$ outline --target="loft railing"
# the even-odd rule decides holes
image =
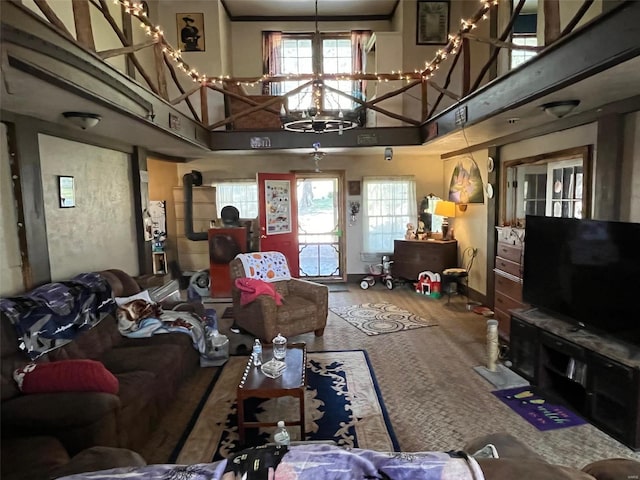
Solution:
[[[213,130],[232,123],[236,120],[262,110],[272,113],[280,113],[272,107],[283,101],[277,98],[261,103],[236,92],[231,92],[221,86],[223,81],[250,84],[261,82],[277,82],[286,79],[278,76],[253,78],[206,77],[198,78],[190,68],[167,42],[161,32],[144,15],[138,16],[143,4],[119,0],[122,19],[122,28],[110,12],[107,0],[75,0],[71,2],[76,33],[75,38],[46,0],[34,0],[35,4],[45,18],[63,34],[95,53],[104,60],[121,56],[125,56],[126,74],[135,78],[137,72],[144,80],[151,91],[175,106],[184,104],[195,120],[207,128]],[[544,46],[521,46],[506,40],[510,38],[516,19],[524,6],[525,0],[519,0],[501,34],[496,38],[482,38],[469,32],[465,27],[465,20],[459,32],[459,45],[451,50],[453,58],[441,84],[431,78],[432,71],[369,74],[365,73],[349,75],[349,79],[381,82],[402,80],[406,82],[403,86],[371,100],[365,101],[326,85],[322,86],[333,94],[346,97],[359,106],[355,110],[369,109],[411,125],[420,125],[436,115],[445,96],[455,102],[478,89],[487,75],[495,65],[501,50],[526,50],[539,52],[559,39],[571,33],[594,2],[590,0],[585,0],[565,27],[561,30],[559,3],[555,0],[543,0],[544,22]],[[379,103],[404,93],[420,85],[421,99],[420,118],[412,118],[381,107]],[[91,7],[98,11],[114,32],[122,46],[96,52],[91,19]],[[239,100],[247,105],[248,109],[227,116],[222,120],[210,123],[209,91]],[[471,54],[470,41],[491,45],[487,61],[480,70],[475,80],[471,84]],[[140,20],[151,34],[151,39],[133,44],[133,20]],[[152,49],[153,71],[148,73],[135,53]],[[486,14],[497,24],[498,5],[492,5],[487,11],[479,10],[472,18],[473,24]],[[461,87],[459,92],[453,92],[448,88],[462,58]],[[198,83],[186,91],[178,75],[178,68]],[[283,98],[297,94],[317,79],[310,75],[295,78],[310,81],[287,93]],[[167,73],[180,95],[169,99]],[[345,79],[343,75],[323,75],[322,80]],[[445,62],[441,57],[438,62],[429,64],[438,67]],[[436,95],[435,102],[428,102],[431,95]],[[199,104],[200,114],[193,104],[196,100]],[[17,0],[9,0],[23,8]]]

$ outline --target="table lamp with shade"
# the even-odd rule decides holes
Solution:
[[[449,228],[448,218],[456,217],[456,204],[450,201],[446,201],[442,200],[444,201],[440,201],[436,204],[434,214],[438,215],[443,217],[442,228],[442,235],[443,239],[447,239]]]

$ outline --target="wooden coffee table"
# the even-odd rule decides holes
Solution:
[[[253,365],[250,357],[237,390],[238,427],[240,444],[245,444],[245,428],[272,427],[277,426],[277,422],[253,422],[245,421],[244,410],[244,401],[249,398],[276,398],[290,396],[299,398],[299,420],[283,419],[287,426],[300,426],[301,434],[301,440],[305,440],[305,419],[304,396],[306,384],[306,345],[302,343],[288,345],[285,358],[286,368],[281,376],[275,379],[268,377],[257,367]],[[263,346],[263,362],[272,359],[272,348],[268,346]]]

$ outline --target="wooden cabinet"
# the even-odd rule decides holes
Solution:
[[[453,240],[395,240],[392,270],[393,276],[403,278],[410,280],[417,280],[418,274],[424,271],[429,271],[441,274],[444,269],[458,266],[457,253],[457,241]]]
[[[636,450],[640,448],[640,417],[639,406],[640,398],[639,371],[600,355],[594,352],[588,352],[588,359],[589,375],[588,380],[589,416],[593,423]]]
[[[522,294],[522,264],[524,244],[522,240],[524,236],[524,230],[505,227],[499,227],[494,272],[494,307],[495,317],[498,321],[498,329],[500,337],[509,342],[511,324],[509,310],[523,307]]]
[[[511,325],[510,329],[511,335],[510,352],[513,370],[525,378],[530,382],[534,382],[536,377],[538,360],[538,329],[534,326],[515,317],[511,317]]]
[[[534,309],[513,311],[511,319],[511,354],[514,370],[552,396],[558,398],[605,432],[635,450],[640,449],[640,348],[585,330],[576,331],[569,323]]]

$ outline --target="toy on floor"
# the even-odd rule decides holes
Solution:
[[[360,287],[365,290],[374,285],[377,279],[381,282],[390,290],[394,289],[395,281],[391,273],[391,264],[393,263],[386,254],[382,258],[382,263],[378,264],[371,264],[369,267],[370,274],[363,278],[360,283]]]
[[[423,271],[418,274],[418,281],[414,284],[416,292],[434,298],[441,298],[441,278],[438,273],[434,273],[430,271]]]

